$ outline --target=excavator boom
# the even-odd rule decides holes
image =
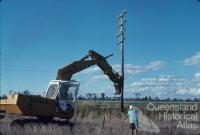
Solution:
[[[71,80],[72,76],[76,73],[88,68],[94,65],[97,65],[104,73],[104,74],[108,76],[110,80],[114,83],[114,85],[116,92],[115,94],[119,94],[121,93],[121,89],[122,79],[118,72],[114,71],[110,65],[108,63],[106,59],[113,55],[109,55],[105,57],[96,52],[92,50],[89,50],[89,51],[88,55],[87,55],[80,60],[79,61],[75,61],[72,63],[58,70],[57,77],[56,79],[59,80],[67,80],[65,81]],[[89,56],[91,59],[92,60],[88,60]]]
[[[81,71],[89,67],[94,65],[96,63],[93,63],[93,60],[81,60],[79,61],[75,61],[72,63],[66,66],[61,69],[59,69],[57,75],[56,80],[67,80],[65,81],[71,80],[72,76],[76,73]]]

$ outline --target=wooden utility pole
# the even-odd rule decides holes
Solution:
[[[118,36],[117,34],[118,40],[118,45],[120,46],[121,54],[121,72],[122,84],[121,88],[122,86],[121,91],[122,89],[121,94],[121,112],[124,112],[124,48],[125,34],[124,36],[125,29],[124,25],[126,21],[124,15],[125,17],[126,11],[123,10],[122,9],[118,18]]]

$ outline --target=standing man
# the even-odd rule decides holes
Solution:
[[[130,105],[127,116],[123,119],[125,120],[128,116],[130,124],[130,128],[132,131],[132,135],[137,135],[138,121],[138,111],[132,107],[134,106],[132,105]]]

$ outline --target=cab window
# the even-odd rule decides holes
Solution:
[[[59,86],[57,84],[54,84],[50,85],[46,94],[46,97],[49,98],[53,99],[55,94],[58,89]]]

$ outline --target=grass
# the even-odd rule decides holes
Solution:
[[[117,104],[113,103],[111,104],[104,102],[99,103],[91,102],[83,102],[78,104],[76,107],[76,112],[74,117],[70,120],[71,122],[56,118],[48,122],[44,122],[40,121],[33,117],[25,116],[19,116],[5,115],[6,118],[0,119],[0,131],[2,135],[30,135],[34,134],[41,135],[127,135],[131,134],[128,121],[123,119],[124,116],[121,114]],[[157,113],[150,112],[145,109],[144,104],[140,105],[140,103],[138,106],[144,113],[146,115],[151,119],[158,125],[160,129],[159,133],[148,132],[140,130],[139,135],[200,135],[200,126],[197,130],[191,129],[176,129],[177,121],[167,121],[159,120]],[[125,106],[125,111],[127,111],[128,103]],[[14,123],[12,121],[15,119]]]

